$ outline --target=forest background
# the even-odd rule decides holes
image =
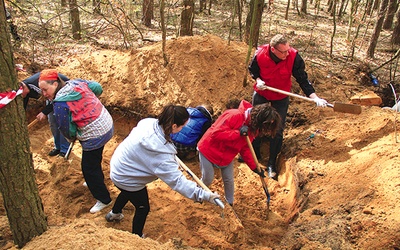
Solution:
[[[72,1],[67,2],[41,1],[2,1],[2,5],[7,5],[12,17],[7,21],[6,12],[2,12],[0,22],[2,51],[0,92],[16,89],[18,80],[42,69],[57,67],[81,77],[85,74],[68,66],[82,59],[79,55],[108,50],[104,57],[112,55],[112,50],[131,53],[160,44],[164,68],[170,64],[173,54],[168,49],[172,42],[187,41],[188,52],[201,45],[216,47],[215,56],[224,54],[219,49],[234,48],[241,51],[243,62],[238,62],[243,70],[234,77],[245,87],[249,88],[251,82],[247,74],[246,66],[255,46],[265,43],[276,33],[282,33],[288,36],[292,45],[299,50],[307,64],[311,79],[319,91],[329,92],[330,87],[351,82],[355,85],[352,93],[370,89],[380,96],[383,102],[379,106],[392,106],[397,99],[398,85],[398,66],[400,28],[398,2],[393,0],[371,1],[269,1],[210,1],[157,2],[149,1]],[[10,236],[16,245],[23,246],[35,236],[40,235],[47,230],[47,222],[37,190],[33,164],[38,165],[37,155],[31,156],[29,138],[26,127],[25,119],[25,114],[21,109],[21,103],[18,99],[1,113],[1,158],[8,161],[2,161],[1,190],[5,207],[3,214],[7,216],[11,233],[4,227],[3,235],[5,248],[10,248]],[[295,208],[289,212],[279,211],[280,206],[275,204],[275,211],[283,217],[283,221],[270,219],[273,226],[280,225],[275,233],[278,239],[262,240],[264,236],[251,233],[251,240],[236,236],[222,243],[212,239],[189,242],[190,246],[201,247],[206,241],[206,248],[246,247],[259,241],[270,247],[286,244],[297,247],[311,241],[316,246],[330,247],[340,245],[340,239],[323,242],[321,238],[313,241],[310,235],[292,242],[286,238],[299,233],[294,230],[284,235],[284,228],[308,207],[299,196],[292,200]],[[108,108],[116,108],[140,118],[157,112],[167,99],[155,103],[151,98],[135,104],[123,105],[104,96],[103,101]],[[341,247],[351,245],[366,246],[371,242],[361,240],[361,231],[373,228],[375,222],[352,222],[350,227],[351,237]],[[213,100],[218,114],[222,113],[227,97],[250,97],[231,89],[232,94],[223,99]],[[386,241],[380,242],[387,249],[398,247],[398,235],[390,233]],[[303,123],[304,113],[300,110],[291,115],[291,126],[295,126],[297,122]],[[27,114],[27,122],[31,122],[36,109],[43,103],[39,100],[36,108],[33,102]],[[13,64],[22,64],[27,71],[16,74]],[[246,218],[251,218],[245,208],[239,208],[239,214]],[[117,59],[111,68],[117,70],[124,67]],[[326,212],[313,208],[311,214],[324,216]],[[372,74],[379,79],[380,86],[372,86]],[[297,190],[311,180],[307,179],[302,181],[297,180]],[[193,61],[185,61],[185,55],[180,62],[190,68]],[[331,92],[332,97],[344,100],[350,95],[341,96]],[[93,75],[96,67],[85,60],[82,65],[93,68]],[[371,208],[366,208],[361,213],[371,215]],[[296,149],[304,149],[303,143],[297,142]],[[291,194],[280,182],[282,192]],[[193,40],[179,40],[184,37],[194,36]],[[44,190],[41,186],[40,195],[44,201]],[[73,227],[85,227],[81,221]],[[273,184],[275,193],[280,193],[279,188]],[[197,36],[202,36],[209,41],[198,40]],[[218,40],[208,35],[215,35],[223,40]],[[221,46],[221,41],[226,41],[227,46]],[[209,76],[209,81],[219,81]],[[330,79],[330,85],[326,84],[325,79]],[[121,82],[114,82],[116,89]],[[209,73],[214,70],[211,63]],[[316,117],[305,117],[311,121]],[[281,238],[286,239],[286,243],[281,242]],[[18,170],[14,166],[22,166]],[[373,245],[379,244],[378,239]],[[180,244],[175,242],[174,247]]]

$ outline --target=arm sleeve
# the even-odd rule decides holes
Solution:
[[[53,105],[50,101],[41,112],[46,115],[50,114],[53,110]]]
[[[300,86],[305,95],[308,96],[311,94],[315,92],[315,91],[308,79],[308,76],[305,70],[305,63],[301,56],[297,53],[295,59],[292,72],[293,76],[296,80]]]
[[[250,74],[253,79],[256,79],[260,77],[260,70],[259,66],[257,62],[257,57],[255,54],[251,61],[249,67],[248,66],[249,72]]]
[[[178,192],[182,195],[188,198],[198,202],[202,202],[209,199],[210,193],[197,186],[197,185],[194,181],[188,180],[178,168],[178,163],[172,159],[161,164],[155,173],[157,177],[167,184],[173,190]]]

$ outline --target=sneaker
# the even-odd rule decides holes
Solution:
[[[277,175],[277,174],[273,166],[271,165],[267,167],[268,177],[273,178],[271,179],[275,179]]]
[[[120,221],[124,218],[124,215],[121,213],[113,213],[111,210],[105,217],[108,222],[117,221],[119,222]]]
[[[61,152],[57,155],[63,158],[65,157],[66,153],[62,152]]]
[[[90,209],[90,213],[95,213],[100,211],[106,207],[110,205],[111,205],[112,202],[111,202],[107,204],[105,204],[98,200],[94,206]]]
[[[48,155],[51,156],[55,156],[60,154],[60,150],[59,149],[55,149],[55,148],[49,152]]]

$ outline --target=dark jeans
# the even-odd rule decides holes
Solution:
[[[94,198],[100,201],[105,204],[111,203],[111,198],[106,186],[104,182],[104,176],[101,165],[104,146],[98,149],[90,151],[82,151],[82,159],[81,163],[82,171],[83,175],[88,187]]]
[[[132,233],[142,236],[145,223],[148,214],[150,210],[150,207],[147,189],[146,187],[136,192],[127,191],[119,188],[121,192],[118,196],[114,204],[112,211],[114,213],[122,213],[122,210],[129,200],[135,207],[135,214],[133,218],[132,227]]]
[[[270,138],[269,158],[267,166],[271,166],[276,167],[276,163],[277,157],[281,151],[283,140],[283,131],[285,127],[286,117],[289,105],[289,96],[281,100],[271,101],[268,100],[262,96],[255,92],[254,92],[253,96],[252,105],[254,106],[265,103],[269,102],[276,110],[279,114],[282,120],[281,121],[280,127],[277,131],[277,133],[274,138]],[[261,154],[260,150],[261,144],[261,138],[257,137],[253,142],[253,145],[257,158],[261,158]]]

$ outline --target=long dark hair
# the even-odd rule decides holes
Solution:
[[[172,132],[172,128],[173,124],[176,124],[179,128],[179,126],[184,125],[189,118],[189,114],[186,108],[182,106],[179,106],[170,104],[165,106],[164,107],[162,111],[158,117],[158,124],[162,126],[167,142],[172,142],[170,135]]]
[[[260,134],[268,134],[274,137],[279,127],[281,122],[281,118],[278,112],[272,107],[267,103],[263,104],[257,105],[253,107],[250,113],[250,129],[253,133],[257,131],[257,129]]]

